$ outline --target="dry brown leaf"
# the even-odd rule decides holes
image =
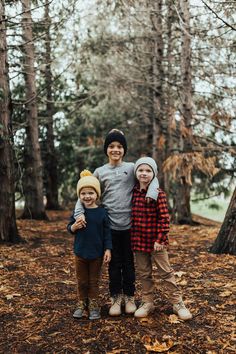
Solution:
[[[220,293],[219,296],[222,297],[227,297],[231,295],[233,293],[229,290],[227,290],[225,291]]]
[[[173,314],[169,316],[168,322],[174,324],[180,323],[182,321],[178,318],[179,317],[174,314]]]
[[[160,352],[165,352],[167,351],[175,345],[177,345],[178,344],[172,341],[173,340],[169,340],[166,342],[160,343],[159,341],[155,340],[156,341],[152,344],[144,344],[144,345],[147,350],[147,351]]]
[[[20,297],[21,295],[22,294],[14,293],[12,294],[10,294],[6,295],[7,300],[10,300],[14,298],[15,297]]]
[[[113,350],[105,353],[108,354],[114,354],[127,353],[127,350],[125,349],[115,349]]]
[[[176,271],[178,272],[174,272],[175,275],[180,278],[183,277],[181,276],[187,273],[183,271]]]

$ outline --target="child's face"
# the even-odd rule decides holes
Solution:
[[[124,149],[122,145],[119,142],[115,141],[108,145],[107,152],[108,157],[111,164],[117,164],[122,161],[122,159],[124,155]]]
[[[79,196],[81,201],[84,205],[85,207],[90,208],[95,207],[98,196],[94,189],[90,187],[83,187],[80,191],[80,192]]]
[[[148,185],[152,180],[154,176],[154,173],[151,167],[147,164],[142,164],[137,168],[136,173],[136,177],[140,183],[140,184],[144,185]]]

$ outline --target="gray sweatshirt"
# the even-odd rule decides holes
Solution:
[[[134,168],[134,163],[128,162],[122,162],[119,166],[114,166],[108,163],[98,168],[94,172],[94,176],[97,177],[101,185],[101,203],[107,210],[110,221],[111,229],[118,230],[125,230],[131,228],[131,209],[132,191],[135,183]],[[151,198],[157,201],[159,184],[156,176],[150,184],[146,196]],[[77,200],[74,212],[74,217],[76,218],[84,212],[80,199]]]

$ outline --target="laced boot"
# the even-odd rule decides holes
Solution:
[[[138,318],[144,318],[148,316],[154,309],[154,304],[151,302],[144,302],[142,303],[141,303],[140,307],[135,311],[134,316]]]
[[[111,306],[109,310],[109,315],[112,316],[117,316],[121,315],[121,306],[123,301],[123,297],[122,294],[118,294],[111,298],[112,305]]]
[[[178,303],[173,305],[173,312],[177,315],[178,315],[179,318],[183,320],[188,320],[192,318],[192,314],[190,312],[186,307],[183,301],[181,301]]]
[[[135,300],[133,296],[130,296],[124,295],[125,309],[125,313],[128,314],[133,314],[137,309],[137,307],[135,303]]]

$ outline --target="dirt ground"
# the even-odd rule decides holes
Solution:
[[[146,319],[138,320],[131,316],[124,315],[114,318],[108,316],[109,297],[107,270],[104,266],[100,287],[102,308],[102,319],[95,321],[73,319],[72,314],[76,306],[76,290],[73,261],[73,236],[67,233],[66,226],[69,215],[68,211],[49,212],[49,221],[18,220],[20,233],[26,242],[18,245],[0,245],[0,317],[1,321],[0,340],[0,353],[8,354],[21,353],[60,353],[105,354],[135,353],[139,354],[160,352],[180,354],[202,353],[213,354],[236,353],[235,317],[236,305],[235,291],[236,289],[235,272],[236,257],[227,255],[215,255],[208,252],[208,248],[216,237],[220,224],[203,219],[197,218],[202,223],[197,226],[171,226],[171,237],[170,258],[179,285],[183,291],[186,304],[193,312],[193,319],[185,322],[179,320],[171,311],[171,306],[161,290],[158,282],[155,298],[156,311]],[[140,286],[137,278],[137,304],[140,300]]]

